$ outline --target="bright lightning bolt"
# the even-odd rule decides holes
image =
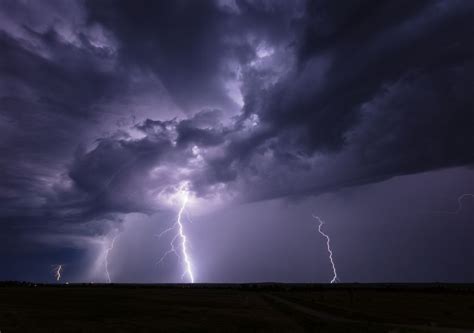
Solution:
[[[59,281],[61,279],[62,265],[60,264],[56,266],[55,265],[54,274],[54,275],[56,279],[56,281]]]
[[[194,284],[194,275],[192,269],[191,259],[187,251],[187,237],[185,233],[183,224],[182,220],[189,198],[189,193],[183,186],[180,188],[180,192],[182,199],[181,206],[178,212],[177,219],[175,223],[169,228],[160,233],[157,237],[160,237],[167,233],[177,229],[175,236],[172,239],[170,243],[170,249],[165,252],[158,262],[159,265],[169,254],[174,254],[179,257],[182,257],[184,262],[185,268],[183,276],[188,275],[190,282]],[[179,239],[180,241],[181,255],[179,255],[175,246],[175,242]]]
[[[106,277],[108,283],[111,283],[111,279],[109,271],[109,267],[108,259],[110,251],[113,250],[116,239],[118,236],[119,235],[115,235],[110,242],[110,243],[105,252],[104,260],[104,264]]]
[[[190,259],[187,253],[187,246],[186,248],[187,240],[186,236],[184,233],[184,229],[181,220],[183,212],[184,211],[189,198],[189,194],[187,191],[183,191],[183,200],[182,205],[178,213],[177,224],[178,222],[178,229],[179,235],[181,239],[182,251],[185,264],[186,268],[185,272],[189,277],[191,281],[191,283],[194,283],[194,278],[191,265]]]
[[[326,242],[327,250],[329,254],[329,259],[332,266],[333,273],[333,277],[331,281],[330,282],[331,284],[337,282],[339,279],[337,275],[336,267],[333,258],[333,253],[330,244],[330,238],[327,234],[322,231],[322,227],[324,223],[322,219],[317,216],[313,214],[312,216],[319,222],[318,230],[321,235],[326,239]]]

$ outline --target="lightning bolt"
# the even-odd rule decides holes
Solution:
[[[473,199],[474,199],[474,194],[470,193],[466,193],[461,195],[457,198],[458,206],[457,210],[453,211],[444,212],[447,213],[452,214],[456,214],[460,213],[463,207],[463,203],[462,205],[463,199],[470,197]]]
[[[167,256],[171,254],[175,254],[179,258],[183,259],[185,268],[183,273],[182,278],[187,275],[191,283],[194,283],[194,275],[192,269],[192,265],[190,256],[187,251],[187,237],[185,233],[183,224],[182,220],[189,198],[189,192],[184,188],[186,187],[181,185],[180,192],[182,199],[181,206],[178,212],[177,218],[175,223],[169,228],[160,233],[157,237],[161,237],[165,234],[172,231],[176,231],[176,233],[172,239],[170,243],[170,248],[163,255],[159,260],[158,264],[162,263]],[[179,239],[180,242],[181,255],[179,255],[177,250],[175,244]]]
[[[108,283],[111,283],[111,279],[109,271],[109,266],[108,259],[110,251],[113,250],[116,239],[118,236],[118,234],[116,234],[111,240],[109,244],[109,245],[105,251],[104,262],[105,272],[106,278]]]
[[[333,253],[330,244],[330,238],[327,234],[322,231],[322,227],[324,223],[322,219],[317,216],[313,214],[312,217],[316,219],[319,223],[318,230],[321,235],[326,239],[326,242],[327,250],[329,254],[329,258],[332,268],[333,273],[333,277],[330,282],[331,284],[337,282],[339,279],[337,275],[336,267],[333,258]]]
[[[166,251],[160,259],[159,258],[158,264],[160,264],[164,261],[167,256],[171,254],[175,254],[179,259],[180,257],[176,249],[174,244],[177,239],[178,239],[179,235],[177,232],[173,238],[170,243],[170,249]],[[164,234],[162,233],[157,237],[160,237]],[[169,230],[168,228],[167,230]]]
[[[58,264],[60,265],[55,266],[54,271],[54,275],[56,279],[56,281],[59,281],[61,279],[62,265],[63,264]]]

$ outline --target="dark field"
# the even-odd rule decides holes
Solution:
[[[474,332],[474,285],[310,285],[264,284],[230,285],[44,285],[5,283],[0,286],[0,333],[17,332],[141,332],[156,331],[207,332],[211,331],[234,332],[394,332]]]

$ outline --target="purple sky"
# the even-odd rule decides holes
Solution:
[[[324,232],[329,235],[340,282],[396,282],[411,281],[473,282],[474,196],[459,196],[474,192],[474,23],[474,3],[467,1],[399,1],[351,0],[336,3],[330,0],[302,1],[229,0],[189,1],[62,0],[34,1],[0,0],[0,280],[28,280],[54,282],[54,265],[63,265],[62,281],[108,281],[106,267],[112,282],[187,282],[186,254],[196,282],[329,282],[333,276],[326,245],[313,214],[325,221]],[[188,247],[185,256],[176,220],[185,194],[189,196],[181,222]],[[173,241],[176,250],[159,263]],[[171,226],[170,232],[157,236]]]

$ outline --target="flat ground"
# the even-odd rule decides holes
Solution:
[[[150,331],[169,332],[387,332],[474,332],[474,285],[297,285],[275,284],[218,285],[45,285],[6,283],[0,285],[0,332],[146,332]]]

